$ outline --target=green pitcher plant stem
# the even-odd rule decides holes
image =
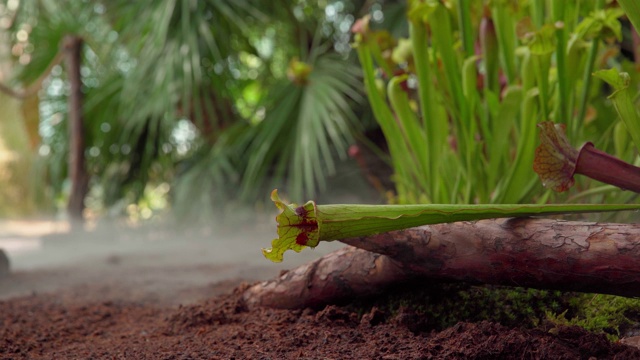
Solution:
[[[271,199],[282,212],[275,218],[278,224],[278,238],[272,241],[271,248],[262,250],[264,256],[274,262],[282,262],[284,253],[288,250],[299,252],[306,247],[314,248],[322,241],[332,241],[354,237],[365,236],[424,225],[509,217],[519,217],[617,211],[640,210],[640,204],[555,204],[551,205],[511,204],[451,205],[444,204],[412,205],[368,205],[350,204],[318,205],[312,200],[302,205],[287,204],[280,199],[276,190],[272,190]]]
[[[625,125],[636,147],[640,150],[640,117],[635,102],[635,95],[630,86],[630,75],[625,72],[619,72],[614,69],[596,71],[593,75],[601,79],[613,87],[614,92],[609,97],[621,119]]]

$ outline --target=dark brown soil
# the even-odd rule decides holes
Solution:
[[[318,311],[309,309],[292,311],[265,309],[248,311],[240,296],[243,286],[229,293],[189,306],[173,307],[142,302],[101,301],[63,292],[22,297],[0,302],[0,359],[591,359],[640,359],[640,350],[622,344],[609,342],[603,335],[596,335],[577,327],[559,327],[548,330],[511,328],[491,322],[461,323],[440,332],[420,330],[425,318],[414,313],[401,311],[391,316],[374,307],[367,314],[359,315],[346,307],[328,306]]]

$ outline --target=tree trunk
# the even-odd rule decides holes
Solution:
[[[88,184],[89,178],[86,171],[84,151],[85,153],[84,124],[82,107],[83,99],[81,88],[82,84],[81,79],[81,52],[83,44],[83,40],[79,37],[75,36],[68,36],[64,39],[63,46],[66,68],[68,74],[70,86],[70,93],[68,99],[68,121],[70,134],[69,163],[69,174],[71,182],[71,191],[67,209],[72,224],[81,224],[83,220],[84,200],[88,190]]]
[[[640,224],[619,224],[566,221],[547,219],[511,218],[433,225],[345,240],[343,242],[361,249],[348,248],[340,250],[282,275],[278,278],[255,285],[243,294],[248,305],[284,308],[298,308],[321,305],[347,298],[370,295],[383,290],[392,283],[421,278],[467,281],[477,283],[603,293],[626,296],[640,296]]]

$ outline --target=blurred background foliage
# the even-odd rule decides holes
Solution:
[[[69,197],[67,105],[69,86],[59,53],[63,36],[76,34],[85,40],[82,69],[87,171],[91,177],[86,216],[113,215],[145,220],[170,208],[183,217],[208,219],[228,203],[257,203],[267,200],[268,190],[276,186],[293,199],[313,198],[327,186],[327,178],[346,166],[354,174],[361,172],[379,197],[371,201],[412,202],[526,202],[562,201],[617,202],[632,201],[634,195],[581,178],[571,193],[556,195],[543,190],[530,166],[537,139],[536,123],[550,119],[568,125],[568,136],[576,147],[587,141],[630,162],[637,162],[637,152],[607,97],[612,89],[590,73],[610,67],[629,72],[634,93],[638,86],[638,39],[627,19],[614,1],[578,1],[573,3],[538,0],[433,1],[349,0],[159,0],[151,2],[116,0],[0,0],[0,80],[3,88],[0,125],[3,154],[0,174],[3,190],[2,215],[60,211]],[[363,62],[352,49],[352,25],[368,14],[375,41],[358,43],[358,52],[366,47],[372,59]],[[431,75],[418,73],[415,63],[429,64]],[[403,124],[397,132],[389,131],[390,123]],[[422,48],[415,49],[416,36],[422,36]],[[418,22],[426,33],[415,35]],[[418,90],[430,88],[431,95],[420,94]]]
[[[325,177],[336,172],[336,161],[344,160],[356,136],[374,123],[361,120],[366,104],[357,64],[350,50],[350,27],[360,13],[382,9],[377,2],[354,1],[166,0],[150,2],[75,0],[1,1],[0,12],[7,66],[4,82],[14,89],[28,89],[43,83],[34,101],[22,106],[40,109],[30,114],[38,122],[35,151],[38,155],[33,180],[47,190],[41,206],[54,203],[52,210],[63,207],[69,192],[68,176],[67,83],[64,66],[60,65],[59,50],[63,37],[70,34],[82,37],[85,42],[82,72],[87,166],[92,181],[86,203],[91,213],[125,215],[147,218],[170,205],[183,215],[208,217],[218,204],[237,199],[253,202],[276,184],[293,197],[311,196],[326,186]]]

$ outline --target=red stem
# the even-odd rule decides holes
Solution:
[[[595,148],[592,143],[587,143],[581,149],[576,164],[575,173],[584,175],[593,179],[619,187],[625,190],[629,190],[640,193],[640,168],[632,165]]]

